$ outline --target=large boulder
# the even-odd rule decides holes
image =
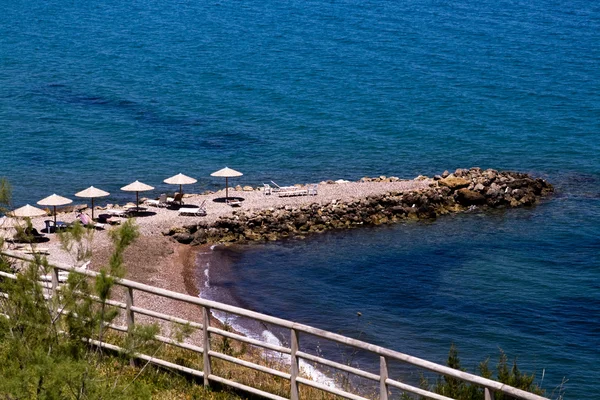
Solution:
[[[462,205],[465,206],[477,205],[481,205],[486,203],[486,199],[484,195],[478,192],[473,191],[465,188],[459,189],[456,193],[456,201]]]
[[[454,191],[459,189],[468,187],[469,186],[471,182],[468,180],[463,178],[451,176],[450,176],[438,181],[439,185],[447,187]]]

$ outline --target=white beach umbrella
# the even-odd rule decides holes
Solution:
[[[226,179],[226,200],[228,197],[228,178],[233,177],[238,177],[244,175],[240,172],[227,167],[224,168],[211,174],[211,176],[218,177],[225,177]]]
[[[45,206],[53,206],[54,210],[54,224],[56,227],[56,206],[65,205],[73,202],[71,201],[73,200],[54,194],[51,195],[37,202],[37,204]]]
[[[110,193],[100,189],[93,187],[95,186],[90,186],[90,187],[75,194],[75,196],[80,197],[87,198],[91,198],[91,207],[92,221],[94,218],[94,198],[108,196]]]
[[[45,215],[47,215],[46,211],[36,207],[26,204],[26,205],[8,213],[11,216],[15,217],[30,218]]]
[[[188,184],[192,184],[197,182],[197,180],[181,173],[178,174],[164,180],[165,183],[170,184],[180,185],[180,193],[184,193],[182,191],[182,185]]]
[[[142,191],[147,191],[152,190],[155,188],[151,186],[143,183],[137,180],[132,183],[121,188],[121,190],[126,191],[135,191],[136,193],[136,206],[139,207],[139,192]]]

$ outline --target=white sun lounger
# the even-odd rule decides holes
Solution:
[[[127,212],[127,210],[117,209],[108,209],[104,211],[107,214],[114,216],[126,218],[128,217]]]
[[[166,194],[161,194],[158,200],[149,199],[145,201],[149,206],[160,207],[166,207],[169,205]]]
[[[206,206],[206,200],[205,200],[197,207],[183,207],[179,209],[179,215],[184,216],[184,215],[191,216],[205,216],[207,215]]]
[[[189,207],[179,208],[179,215],[184,216],[205,216],[207,215],[206,211],[198,207],[193,208]]]
[[[293,189],[291,188],[282,189],[282,190],[278,192],[279,197],[283,197],[298,196],[308,195],[308,190],[306,189],[300,189],[296,187],[293,187]]]

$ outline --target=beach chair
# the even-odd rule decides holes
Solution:
[[[307,186],[308,195],[316,196],[317,194],[317,192],[318,184],[311,184]]]
[[[263,182],[264,187],[263,192],[264,195],[271,195],[272,193],[272,189],[270,185],[268,184],[264,184]]]
[[[241,207],[242,202],[240,200],[234,199],[227,199],[225,203],[232,207]]]
[[[153,199],[146,200],[146,204],[150,206],[159,207],[166,207],[168,206],[167,195],[165,194],[161,194],[157,200],[153,200]]]
[[[167,198],[167,203],[171,205],[180,205],[180,206],[184,204],[183,199],[183,193],[175,193],[174,197],[172,198]]]
[[[207,215],[206,206],[206,200],[205,200],[197,207],[183,207],[179,209],[179,215],[184,216],[205,216]]]
[[[278,193],[279,197],[288,197],[295,196],[308,195],[308,191],[307,189],[303,189],[293,186],[291,187],[286,187],[281,189]]]
[[[93,221],[86,213],[79,213],[77,217],[77,219],[81,222],[83,226],[90,227],[97,229],[104,230],[106,226],[106,224],[101,223]]]
[[[55,229],[54,228],[54,221],[52,220],[46,220],[44,221],[45,225],[45,229],[46,233],[53,233]]]
[[[183,207],[179,209],[179,215],[182,216],[205,216],[207,215],[206,211],[202,209],[199,207]]]
[[[111,216],[121,217],[123,218],[127,218],[128,216],[127,210],[121,209],[106,209],[105,212]]]

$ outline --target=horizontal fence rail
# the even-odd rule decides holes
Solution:
[[[186,373],[203,379],[204,386],[209,386],[212,381],[265,398],[279,400],[283,399],[300,400],[300,384],[348,399],[359,400],[370,400],[360,395],[301,376],[300,359],[326,367],[330,367],[379,384],[378,399],[387,400],[391,388],[432,399],[447,400],[453,399],[389,378],[388,362],[397,361],[445,376],[452,377],[483,388],[486,400],[493,400],[495,392],[501,393],[523,400],[545,400],[549,399],[498,382],[432,362],[335,333],[241,308],[163,289],[125,279],[115,278],[115,284],[126,288],[125,302],[110,300],[105,303],[125,311],[127,326],[107,324],[108,328],[122,332],[130,332],[134,327],[136,314],[195,328],[202,332],[202,343],[193,344],[185,343],[157,334],[154,340],[202,355],[203,370],[187,367],[144,354],[134,353],[134,357],[156,365]],[[374,373],[329,359],[301,351],[300,333],[347,346],[376,355],[380,361],[379,375]],[[212,311],[219,311],[290,330],[290,347],[265,342],[251,338],[210,325]],[[218,359],[290,381],[289,397],[283,397],[216,375],[213,371],[213,359]],[[211,335],[217,335],[288,356],[290,362],[288,373],[216,351],[210,344]],[[135,306],[134,291],[144,292],[150,295],[180,301],[201,307],[202,312],[202,323],[196,322]],[[51,265],[52,273],[40,282],[48,291],[47,299],[58,290],[64,278],[64,272],[72,272],[93,278],[97,277],[99,273],[59,264]],[[107,342],[89,339],[90,344],[123,353],[123,348]],[[9,251],[1,251],[0,255],[24,262],[31,262],[32,258]],[[17,279],[15,274],[0,272],[0,278]],[[6,298],[8,294],[0,293],[0,298]],[[92,297],[96,302],[101,300]]]

